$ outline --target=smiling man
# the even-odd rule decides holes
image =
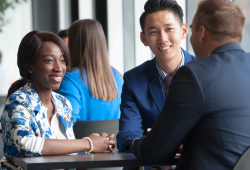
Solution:
[[[129,147],[133,140],[141,137],[147,134],[147,129],[151,128],[163,106],[165,102],[165,96],[168,91],[168,88],[172,77],[179,67],[195,59],[195,57],[189,54],[181,48],[181,41],[186,38],[188,31],[187,25],[183,23],[183,9],[173,0],[148,0],[143,8],[145,9],[140,18],[140,23],[142,31],[140,36],[142,43],[146,46],[148,46],[155,55],[154,59],[147,61],[141,65],[129,71],[124,74],[124,82],[121,99],[121,116],[119,126],[119,132],[117,136],[118,148],[121,151],[129,150]]]

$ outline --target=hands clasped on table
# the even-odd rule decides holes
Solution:
[[[90,144],[90,150],[92,149],[92,152],[97,152],[95,153],[102,152],[112,152],[116,146],[116,144],[114,140],[113,140],[115,136],[116,135],[112,134],[108,135],[107,133],[103,133],[99,134],[97,133],[93,133],[89,135],[90,140],[91,138],[92,143],[91,145],[91,142],[89,142]],[[93,148],[91,148],[91,147],[92,144],[93,146],[92,146]]]

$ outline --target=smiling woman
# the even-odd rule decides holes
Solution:
[[[7,102],[1,118],[4,144],[4,155],[36,156],[68,154],[79,152],[103,152],[112,151],[115,146],[114,138],[113,134],[109,135],[104,133],[100,134],[94,133],[83,139],[75,139],[72,126],[72,107],[70,103],[65,97],[54,92],[52,90],[59,88],[61,82],[69,62],[69,55],[66,47],[61,39],[55,34],[47,32],[30,31],[23,39],[20,44],[18,51],[18,66],[22,79],[13,83],[8,92]]]

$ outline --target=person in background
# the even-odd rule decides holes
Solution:
[[[55,155],[70,154],[80,152],[105,152],[112,151],[115,146],[115,142],[113,141],[114,135],[101,134],[101,135],[94,133],[89,136],[82,139],[76,139],[73,132],[72,109],[70,102],[65,97],[54,92],[52,90],[59,88],[68,64],[70,61],[67,48],[61,39],[55,34],[47,32],[30,31],[21,41],[18,51],[18,59],[17,63],[19,68],[20,74],[22,78],[13,83],[8,92],[8,96],[4,111],[1,117],[2,129],[4,145],[4,155],[32,156]]]
[[[68,29],[63,29],[65,30],[62,30],[58,32],[58,36],[62,39],[66,46],[68,47]]]
[[[120,112],[119,107],[121,99],[120,98],[123,82],[121,74],[115,69],[110,66],[108,56],[106,40],[101,24],[95,20],[85,19],[87,20],[77,20],[69,27],[69,50],[71,58],[71,62],[69,70],[65,75],[60,87],[57,92],[65,96],[71,102],[73,109],[73,120],[74,124],[78,120],[95,120],[118,119],[120,116]]]
[[[183,143],[183,147],[179,161],[176,169],[181,170],[231,170],[234,166],[241,154],[249,147],[250,139],[250,107],[249,103],[250,99],[250,80],[248,79],[250,71],[250,53],[247,53],[240,47],[245,19],[243,12],[235,2],[231,2],[227,0],[206,0],[200,2],[196,13],[191,24],[192,34],[190,39],[193,49],[198,60],[190,62],[179,69],[174,76],[167,96],[165,105],[148,135],[134,141],[130,149],[139,159],[150,164],[168,164],[173,158],[181,143]]]
[[[120,151],[128,151],[129,147],[133,140],[148,134],[147,129],[151,128],[161,110],[165,102],[165,97],[168,92],[169,85],[173,76],[178,69],[185,64],[195,59],[195,57],[191,55],[181,48],[181,41],[186,38],[188,31],[187,25],[183,21],[183,10],[175,0],[149,0],[145,3],[144,10],[140,18],[140,23],[142,31],[140,35],[142,43],[146,46],[149,46],[151,50],[154,54],[155,58],[140,65],[124,74],[124,82],[121,99],[121,116],[119,124],[119,132],[117,136],[117,146]]]

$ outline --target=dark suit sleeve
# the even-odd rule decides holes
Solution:
[[[192,130],[197,123],[201,117],[203,113],[204,99],[200,84],[190,68],[185,65],[178,70],[176,74],[173,78],[169,93],[166,98],[166,102],[163,109],[159,115],[155,123],[152,128],[151,132],[145,137],[135,141],[131,148],[132,151],[140,160],[145,161],[151,164],[155,164],[168,163],[174,156],[179,147]]]
[[[140,112],[136,103],[136,100],[133,91],[130,87],[129,80],[126,74],[124,76],[124,82],[121,97],[121,103],[120,107],[121,111],[121,116],[119,122],[119,132],[117,136],[117,146],[120,151],[122,151],[129,150],[129,146],[133,140],[134,139],[142,137],[143,133],[143,131],[141,127],[141,124],[142,120]]]

